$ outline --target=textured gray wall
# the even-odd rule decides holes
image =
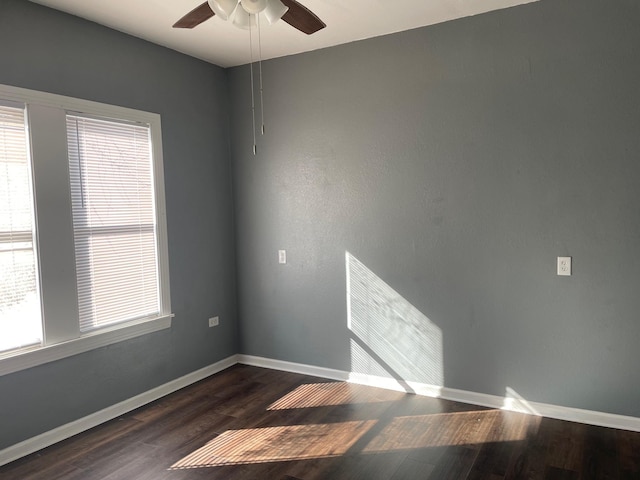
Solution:
[[[228,137],[227,74],[224,70],[180,54],[23,0],[0,0],[0,83],[77,97],[159,113],[162,119],[172,306],[176,316],[170,329],[17,373],[0,377],[0,449],[126,399],[238,352],[236,312],[234,247]],[[210,330],[205,320],[214,313],[221,316],[221,326]]]
[[[252,156],[248,66],[231,69],[232,154],[235,183],[240,327],[243,353],[339,369],[387,375],[406,380],[432,379],[450,387],[502,396],[508,386],[529,400],[640,417],[640,317],[640,27],[640,4],[634,0],[543,0],[535,3],[444,24],[263,63],[267,134],[258,140],[258,156]],[[556,256],[574,256],[574,276],[556,277]],[[345,252],[349,252],[351,298],[348,312]],[[288,265],[277,264],[277,249],[287,249]],[[348,329],[348,318],[360,324]]]
[[[351,369],[500,395],[509,387],[530,400],[640,416],[640,376],[638,372],[640,255],[639,180],[640,82],[640,8],[634,0],[550,0],[410,32],[263,63],[267,135],[259,140],[259,156],[252,156],[247,67],[223,70],[23,0],[0,0],[0,83],[158,112],[162,115],[173,311],[177,314],[171,329],[0,378],[0,449],[130,397],[237,352],[233,226],[226,112],[231,112],[231,142],[234,167],[242,352],[346,370]],[[574,256],[574,276],[555,277],[555,256]],[[206,317],[220,313],[223,325],[216,329],[205,328]],[[276,251],[287,248],[289,264],[278,266]],[[229,86],[231,101],[219,93]],[[347,283],[346,252],[351,280]]]

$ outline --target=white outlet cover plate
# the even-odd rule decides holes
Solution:
[[[557,257],[557,276],[571,276],[572,270],[572,257]]]

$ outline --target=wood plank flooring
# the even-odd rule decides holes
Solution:
[[[122,479],[177,480],[193,479],[258,480],[344,480],[463,479],[474,480],[529,479],[640,479],[640,433],[615,430],[515,413],[248,366],[238,365],[103,425],[0,468],[0,479],[23,480],[118,480]]]

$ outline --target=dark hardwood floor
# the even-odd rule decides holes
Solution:
[[[640,479],[640,433],[609,429],[527,415],[253,367],[238,365],[98,427],[0,468],[0,479],[78,479],[82,480],[145,479],[153,480],[216,479],[332,480],[469,479]]]

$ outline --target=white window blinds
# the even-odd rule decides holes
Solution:
[[[36,344],[42,342],[42,333],[40,303],[37,286],[36,261],[34,253],[33,230],[34,221],[30,166],[27,144],[24,109],[0,105],[0,351]]]
[[[83,332],[125,321],[157,316],[161,312],[159,289],[156,218],[154,199],[154,180],[149,126],[75,115],[67,115],[67,126],[71,190],[80,320],[80,330]]]

